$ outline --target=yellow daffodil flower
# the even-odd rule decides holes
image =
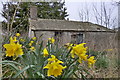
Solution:
[[[29,46],[32,46],[32,43],[29,43]]]
[[[31,45],[35,42],[34,41],[30,41],[29,46],[33,46]]]
[[[31,39],[35,40],[38,38],[34,37]]]
[[[71,57],[74,58],[75,58],[75,52],[76,51],[72,50],[71,50],[70,54],[71,52]]]
[[[79,57],[85,61],[87,61],[87,59],[88,55],[84,54],[81,54]]]
[[[46,48],[44,48],[43,53],[44,58],[45,57],[49,55],[49,54]]]
[[[88,55],[84,54],[81,54],[79,57],[78,62],[81,63],[82,63],[83,59],[85,61],[87,61],[87,59]]]
[[[60,63],[64,63],[63,62],[57,59],[56,59],[54,55],[52,55],[52,59],[50,60],[49,58],[50,61],[53,60],[57,60],[57,61],[49,62],[44,68],[44,69],[48,69],[47,74],[47,76],[55,76],[56,77],[62,74],[62,70],[66,68],[66,66],[62,67],[64,66],[60,65]]]
[[[82,54],[86,54],[87,50],[87,49],[88,48],[83,46],[87,43],[80,43],[82,44],[75,45],[72,50],[74,51],[77,56],[80,56]]]
[[[94,60],[94,56],[92,56],[87,60],[88,62],[88,67],[92,67],[90,66],[96,62],[96,60]]]
[[[20,35],[20,33],[16,33],[16,36],[19,37]]]
[[[53,44],[55,41],[56,40],[52,37],[53,38],[48,38],[49,41]]]
[[[69,44],[71,48],[72,46],[72,49],[70,53],[71,53],[71,57],[74,58],[75,58],[75,55],[79,57],[78,62],[81,63],[82,63],[83,59],[84,61],[88,61],[87,60],[88,55],[86,55],[87,51],[87,47],[85,47],[83,46],[87,43],[83,43],[79,44],[78,45],[76,44],[72,45],[74,44]]]
[[[75,44],[73,44],[72,44],[69,43],[65,44],[65,48],[66,46],[69,51],[74,45]]]
[[[8,57],[14,56],[18,57],[19,55],[23,55],[23,51],[21,47],[23,46],[21,45],[17,42],[18,43],[13,42],[16,41],[12,39],[12,36],[10,39],[10,43],[8,44],[4,44],[3,47],[6,48],[6,56],[10,56]]]
[[[48,58],[48,61],[54,62],[58,60],[54,55],[51,55],[51,58]]]
[[[20,39],[21,43],[22,42],[26,41],[24,39]]]
[[[16,37],[12,38],[11,36],[10,39],[10,43],[14,43],[18,41],[17,39],[16,41]]]
[[[34,43],[34,41],[30,41],[30,43]]]
[[[49,57],[48,60],[50,62],[56,62],[56,61],[60,63],[64,63],[63,62],[59,60],[53,55],[52,54],[50,59]]]
[[[80,58],[81,54],[86,54],[87,50],[87,47],[83,47],[85,46],[83,45],[87,43],[82,43],[77,45],[76,43],[73,47],[73,44],[69,45],[72,47],[71,53],[70,51],[71,55],[71,56],[73,59],[75,55],[79,56]]]
[[[35,47],[31,47],[30,50],[33,51],[35,50]]]

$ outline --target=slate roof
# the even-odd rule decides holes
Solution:
[[[84,22],[72,21],[64,20],[50,19],[39,19],[35,20],[29,20],[31,29],[34,30],[56,30],[71,31],[115,31],[113,30],[100,25],[91,23],[92,22]]]

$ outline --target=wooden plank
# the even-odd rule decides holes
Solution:
[[[114,30],[104,31],[106,30],[100,31],[88,30],[84,30],[80,29],[76,30],[78,29],[73,30],[75,29],[31,29],[31,31],[57,31],[70,32],[105,32],[116,33],[116,31]]]

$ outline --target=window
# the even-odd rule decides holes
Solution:
[[[57,31],[57,33],[56,31],[54,35],[55,41],[56,42],[61,42],[62,38],[61,40],[62,34],[62,32]]]
[[[79,33],[80,34],[72,34],[71,37],[73,43],[78,44],[83,43],[83,34]]]
[[[97,30],[100,30],[100,28],[97,28]]]

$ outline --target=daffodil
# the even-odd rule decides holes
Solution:
[[[30,41],[29,46],[33,46],[31,45],[35,42],[34,41]]]
[[[31,47],[30,50],[33,51],[35,50],[35,47]]]
[[[71,53],[71,57],[74,58],[76,57],[74,56],[78,56],[79,59],[78,60],[79,63],[82,63],[83,59],[84,61],[88,61],[87,60],[88,55],[86,55],[87,49],[88,48],[83,46],[87,43],[83,43],[79,44],[78,45],[76,44],[72,45],[74,44],[70,44],[70,47],[72,47],[72,49],[70,53]]]
[[[88,62],[88,67],[92,67],[90,66],[96,62],[96,60],[94,58],[94,56],[92,56],[87,60]]]
[[[13,39],[16,43],[17,40],[18,42],[17,37],[13,37]]]
[[[10,42],[11,44],[17,42],[18,41],[15,36],[13,39],[11,36],[10,38]]]
[[[24,39],[20,39],[21,43],[22,42],[26,41]]]
[[[19,37],[20,35],[20,33],[16,33],[16,36]]]
[[[75,51],[72,49],[74,45],[74,44],[67,43],[65,46],[68,50],[72,50],[69,52],[71,53],[71,57],[74,58],[75,57],[74,54],[75,56]]]
[[[29,43],[29,46],[32,46],[32,43]]]
[[[65,45],[69,51],[73,46],[75,44],[66,43],[66,45]]]
[[[48,69],[47,74],[47,76],[55,76],[56,77],[62,74],[62,70],[66,68],[66,66],[63,67],[61,64],[62,62],[63,64],[63,62],[59,60],[58,60],[53,54],[51,59],[49,59],[50,63],[49,61],[48,63],[44,68],[44,69]],[[52,61],[53,62],[51,62],[51,61]]]
[[[87,43],[82,43],[77,45],[76,43],[73,47],[73,44],[71,44],[69,45],[73,48],[72,49],[70,53],[71,53],[71,57],[74,58],[76,54],[79,58],[80,57],[82,53],[82,56],[84,53],[85,55],[87,51],[87,47],[83,47],[85,46],[83,45]]]
[[[49,55],[49,54],[46,48],[44,48],[43,53],[44,58],[45,57]]]
[[[50,62],[56,62],[63,63],[63,62],[59,60],[53,55],[52,54],[50,59],[49,57],[48,60]]]
[[[87,61],[87,59],[88,55],[84,54],[81,54],[79,57],[85,61]]]
[[[72,50],[71,50],[70,54],[71,52],[71,57],[74,58],[75,58],[75,52],[76,51]]]
[[[80,56],[82,54],[86,54],[87,50],[87,49],[88,48],[83,46],[87,43],[83,43],[73,46],[73,49],[72,49],[77,56]]]
[[[51,55],[51,58],[48,58],[48,61],[54,61],[59,60],[53,55]]]
[[[31,39],[35,40],[38,38],[34,37]]]
[[[23,46],[21,45],[17,42],[17,43],[13,41],[17,41],[15,40],[13,40],[11,36],[10,40],[10,43],[8,44],[4,44],[3,47],[7,49],[6,50],[5,53],[6,51],[6,56],[10,56],[9,57],[13,56],[14,58],[14,56],[17,57],[20,55],[23,55],[23,51],[21,47]]]
[[[81,63],[82,63],[83,59],[84,61],[88,61],[87,60],[88,55],[84,54],[83,54],[79,55],[79,57],[78,62]]]
[[[48,38],[48,40],[52,43],[56,42],[54,41],[56,40],[52,37],[53,38]]]
[[[30,41],[30,43],[34,43],[34,41]]]

